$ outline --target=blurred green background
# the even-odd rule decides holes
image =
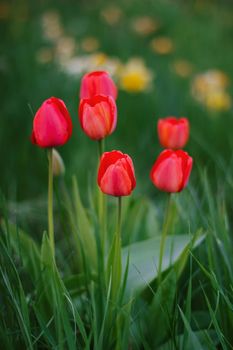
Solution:
[[[80,79],[85,72],[95,69],[108,69],[119,87],[118,104],[118,124],[115,133],[106,140],[106,150],[119,149],[131,155],[134,160],[138,181],[137,194],[159,195],[149,181],[149,171],[160,150],[156,130],[157,118],[171,115],[188,117],[191,124],[191,138],[186,150],[194,157],[195,165],[191,183],[198,186],[198,169],[208,167],[210,181],[216,188],[228,181],[230,189],[233,185],[230,175],[233,168],[233,139],[232,135],[233,123],[231,98],[232,94],[233,64],[233,12],[232,1],[119,0],[114,2],[85,0],[81,1],[31,1],[0,1],[1,50],[0,59],[1,91],[1,105],[0,150],[1,158],[0,186],[5,196],[13,200],[30,200],[46,193],[47,187],[47,161],[45,152],[30,143],[33,115],[45,98],[55,96],[64,100],[71,114],[73,121],[73,134],[71,140],[59,150],[65,162],[67,180],[73,174],[77,174],[82,189],[86,189],[89,177],[93,177],[97,155],[97,144],[83,135],[78,121],[77,114]]]

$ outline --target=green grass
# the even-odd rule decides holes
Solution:
[[[3,50],[0,57],[1,93],[2,98],[0,138],[1,160],[0,184],[2,192],[0,203],[1,220],[0,245],[0,342],[2,349],[148,349],[233,349],[233,300],[232,199],[233,189],[232,126],[232,110],[215,114],[200,106],[190,95],[191,78],[197,73],[213,68],[222,69],[233,82],[232,18],[233,10],[230,2],[190,1],[117,1],[124,14],[118,26],[108,27],[99,13],[106,6],[105,2],[50,1],[46,2],[11,1],[10,17],[0,22],[2,36],[1,45]],[[116,201],[108,197],[108,215],[106,249],[102,250],[102,232],[98,217],[98,193],[96,189],[97,145],[82,133],[77,117],[78,94],[81,76],[69,76],[60,71],[55,61],[44,65],[38,63],[35,57],[41,47],[50,45],[43,37],[41,29],[41,15],[52,8],[58,11],[67,34],[75,36],[78,44],[84,36],[95,36],[100,42],[100,51],[125,61],[134,56],[142,57],[155,76],[151,90],[135,95],[120,90],[118,100],[118,124],[116,132],[107,139],[106,150],[120,149],[132,156],[136,168],[137,188],[133,196],[123,200],[122,241],[114,240],[116,216]],[[157,117],[171,115],[186,115],[191,121],[191,137],[187,149],[194,159],[194,168],[188,188],[173,198],[172,224],[166,244],[162,279],[159,284],[157,268],[166,195],[157,191],[150,182],[148,175],[152,164],[160,151],[156,133]],[[51,95],[64,99],[71,113],[74,125],[72,140],[60,150],[67,169],[65,179],[55,179],[55,217],[56,267],[53,260],[46,232],[47,157],[45,152],[31,144],[29,139],[34,113],[43,101]],[[161,20],[162,25],[158,32],[148,37],[139,37],[130,29],[131,18],[146,14]],[[149,47],[150,38],[161,35],[169,36],[174,41],[175,51],[166,57],[152,52]],[[193,75],[186,79],[178,77],[170,68],[176,59],[186,59],[194,65]],[[232,84],[227,91],[232,92]]]
[[[232,246],[227,217],[223,203],[215,200],[204,177],[202,184],[203,193],[199,201],[195,200],[196,191],[192,189],[176,196],[173,203],[176,214],[172,225],[175,235],[171,232],[167,239],[162,267],[163,279],[158,281],[157,271],[160,242],[160,221],[152,226],[150,220],[157,218],[154,204],[148,201],[134,203],[133,199],[124,202],[124,211],[122,233],[123,238],[130,236],[131,245],[123,243],[122,256],[122,281],[116,279],[120,262],[118,253],[111,253],[108,247],[105,257],[109,255],[108,264],[101,248],[101,231],[98,223],[95,198],[92,206],[86,211],[83,206],[74,181],[73,196],[60,194],[65,211],[63,235],[56,236],[56,254],[57,268],[54,264],[46,232],[38,245],[29,235],[6,220],[2,221],[1,236],[1,315],[1,342],[6,349],[12,349],[17,342],[18,348],[48,348],[71,349],[82,348],[91,349],[113,348],[126,349],[130,343],[133,348],[190,349],[199,349],[231,348],[233,319],[232,306]],[[111,227],[117,208],[110,203],[107,246],[110,247],[114,232]],[[135,205],[149,208],[136,217],[143,223],[137,230],[140,242],[135,236]],[[187,230],[193,220],[200,229],[198,232]],[[192,208],[190,218],[187,209],[187,202]],[[97,261],[93,247],[94,243],[97,248]],[[204,218],[200,213],[206,212]],[[77,211],[70,209],[76,207]],[[91,235],[87,241],[87,235]]]

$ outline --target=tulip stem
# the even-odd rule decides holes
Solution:
[[[120,238],[121,234],[121,229],[122,213],[122,197],[120,197],[122,196],[118,197],[118,207],[117,222],[117,234]]]
[[[98,139],[98,145],[99,155],[99,159],[100,159],[104,151],[104,139],[100,139],[99,141]]]
[[[99,189],[99,221],[102,232],[102,244],[103,254],[105,250],[106,232],[106,198],[104,194]],[[104,151],[104,139],[102,139],[98,141],[99,160],[99,162]]]
[[[112,247],[110,252],[110,256],[111,258],[110,263],[112,270],[111,269],[112,282],[111,299],[115,301],[119,292],[121,283],[121,272],[122,268],[121,251],[121,228],[122,206],[122,198],[118,197],[117,209],[117,213],[116,228],[115,234]]]
[[[166,209],[165,213],[163,226],[161,238],[160,247],[159,259],[158,272],[158,284],[160,284],[161,280],[162,265],[164,252],[166,239],[167,236],[170,223],[170,219],[172,204],[172,195],[170,192],[167,201]]]
[[[50,244],[53,256],[53,258],[55,257],[54,240],[54,232],[53,213],[53,148],[50,148],[48,151],[48,161],[49,165],[48,174],[48,231]]]

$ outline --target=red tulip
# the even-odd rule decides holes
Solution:
[[[116,104],[113,98],[109,96],[97,95],[92,98],[88,99],[81,99],[79,107],[79,119],[83,130],[91,139],[95,140],[99,140],[111,134],[115,130],[117,121],[117,109]]]
[[[91,98],[96,95],[101,95],[112,96],[114,100],[115,99],[117,98],[117,88],[115,84],[107,72],[103,71],[94,71],[92,72],[84,75],[81,82],[80,97],[80,99],[86,99]]]
[[[187,185],[191,171],[192,167],[193,160],[188,154],[188,153],[181,150],[174,151],[169,149],[162,152],[157,159],[154,164],[151,171],[150,176],[153,183],[157,188],[163,191],[168,192],[179,192]]]
[[[114,196],[125,196],[130,195],[132,191],[136,186],[136,182],[133,163],[131,158],[126,154],[119,151],[113,151],[109,152],[104,152],[100,160],[100,164],[98,172],[98,184],[101,190],[106,194]]]
[[[32,142],[40,147],[44,148],[55,147],[60,146],[66,143],[70,137],[72,133],[72,122],[68,111],[63,101],[60,99],[52,97],[43,102],[41,106],[38,110],[34,118],[33,125],[33,129],[31,137]]]
[[[165,148],[177,149],[182,148],[185,146],[188,140],[189,136],[189,122],[187,118],[182,118],[168,117],[163,119],[159,119],[157,127],[160,144]]]

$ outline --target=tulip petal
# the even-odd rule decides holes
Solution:
[[[188,183],[192,168],[193,163],[193,159],[190,157],[189,156],[187,163],[187,164],[183,177],[183,181],[182,188],[186,187]]]
[[[133,163],[131,157],[126,154],[124,154],[124,158],[122,159],[121,160],[122,165],[123,165],[128,173],[129,176],[131,180],[132,185],[132,189],[134,189],[136,185],[136,181],[134,168]]]
[[[32,142],[34,142],[41,147],[54,147],[62,145],[67,142],[71,135],[72,131],[72,122],[68,112],[63,101],[53,97],[44,101],[44,102],[37,112],[34,119],[33,124]]]
[[[123,153],[119,151],[114,151],[110,152],[105,152],[102,156],[100,160],[100,164],[99,168],[97,181],[99,186],[104,193],[115,196],[125,196],[130,194],[136,185],[136,181],[135,177],[133,164],[132,159],[128,155]]]
[[[169,192],[179,192],[187,185],[192,168],[192,164],[193,160],[187,153],[182,150],[173,151],[168,149],[163,151],[159,156],[152,168],[150,175],[151,179],[155,186],[164,191]]]
[[[177,150],[179,151],[176,151],[176,155],[182,159],[182,165],[183,179],[182,183],[181,190],[187,185],[190,175],[192,168],[193,161],[192,157],[189,156],[188,153],[181,150]]]
[[[189,137],[189,123],[187,119],[188,118],[182,118],[168,117],[163,119],[159,119],[158,122],[157,127],[159,140],[161,145],[166,148],[176,149],[183,148],[187,142]]]
[[[51,97],[50,100],[52,100],[52,101],[57,108],[58,108],[65,119],[67,123],[67,128],[69,136],[73,135],[72,134],[72,131],[73,127],[71,118],[65,104],[63,100],[53,97]]]
[[[84,99],[80,101],[79,110],[79,118],[81,126],[84,131],[90,138],[95,140],[99,140],[107,136],[112,133],[115,129],[117,120],[117,110],[115,102],[112,97],[97,95],[90,99]]]
[[[112,96],[114,100],[117,98],[117,89],[114,82],[106,71],[93,71],[93,72],[85,74],[81,81],[80,98],[81,99],[91,98],[95,96],[95,95],[99,95]]]
[[[122,158],[124,154],[122,152],[114,150],[115,151],[107,152],[103,153],[103,154],[100,160],[100,164],[98,172],[98,177],[97,182],[98,180],[98,184],[100,187],[102,177],[103,177],[108,167],[115,163],[120,159]]]
[[[113,164],[109,166],[101,180],[100,186],[102,191],[107,194],[109,194],[115,196],[125,196],[130,194],[132,190],[132,186],[130,177],[125,169],[122,165],[117,163],[118,164]]]
[[[182,169],[182,160],[174,155],[173,155],[168,158],[167,158],[162,161],[157,165],[156,170],[151,175],[153,183],[161,190],[167,192],[178,192],[180,189],[182,182],[183,178]]]

